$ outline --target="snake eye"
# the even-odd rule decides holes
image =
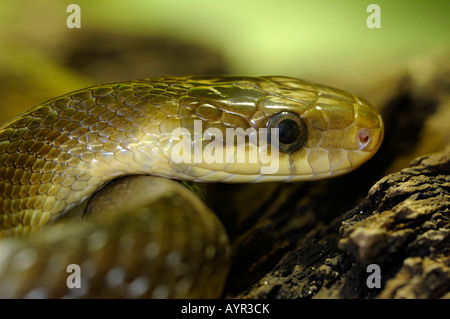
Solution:
[[[294,113],[285,111],[280,113],[276,114],[268,120],[267,127],[268,131],[267,136],[267,140],[271,143],[271,129],[274,128],[278,129],[279,141],[279,150],[283,152],[290,153],[295,151],[301,148],[304,144],[306,140],[307,136],[307,130],[306,126],[300,116]]]

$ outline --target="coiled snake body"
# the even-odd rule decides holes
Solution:
[[[0,297],[115,297],[146,298],[219,297],[228,271],[229,245],[223,226],[202,202],[182,185],[168,179],[227,183],[312,180],[343,174],[359,166],[376,152],[383,138],[383,125],[380,115],[364,100],[340,90],[287,77],[209,77],[194,76],[156,78],[97,86],[70,93],[37,106],[0,128],[0,234],[5,238],[0,241]],[[207,159],[187,161],[173,160],[174,151],[188,135],[193,138],[185,144],[204,151],[203,156],[221,155],[224,160],[215,162]],[[239,145],[227,144],[219,135],[227,136],[228,128],[247,135],[249,128],[267,128],[266,143],[248,137]],[[263,154],[276,154],[277,169],[273,172],[264,171]],[[70,219],[62,217],[83,203],[91,197],[83,214]],[[255,149],[256,161],[239,161],[239,149],[242,145],[247,160]],[[214,140],[225,150],[222,155],[217,148],[212,153],[210,143]],[[278,137],[275,149],[270,146],[275,131]],[[71,277],[73,269],[79,269],[78,278]],[[217,132],[214,139],[205,132]],[[172,135],[177,130],[186,135]],[[78,281],[79,287],[70,284]]]

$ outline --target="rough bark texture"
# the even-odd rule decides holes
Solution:
[[[408,168],[383,178],[373,186],[365,200],[359,205],[327,226],[311,232],[300,241],[296,249],[284,255],[277,265],[251,288],[238,296],[250,298],[301,298],[305,297],[326,298],[430,298],[449,297],[450,287],[450,180],[450,148],[443,152],[418,159]],[[368,264],[378,264],[381,270],[381,289],[369,289],[365,283],[372,272],[367,272]]]

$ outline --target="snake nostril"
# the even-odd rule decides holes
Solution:
[[[361,129],[358,133],[357,137],[358,141],[358,145],[360,150],[366,147],[368,144],[370,140],[370,133],[369,131],[365,129]]]

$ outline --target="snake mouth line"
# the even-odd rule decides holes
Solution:
[[[317,180],[325,178],[339,176],[344,174],[352,170],[357,167],[352,167],[348,168],[345,168],[320,172],[315,173],[313,177],[309,173],[299,174],[277,174],[277,181],[283,182],[298,181],[308,181]],[[266,178],[268,182],[273,181],[270,174],[265,175],[263,174],[228,174],[225,178],[221,180],[217,180],[215,176],[209,180],[208,176],[214,175],[217,171],[212,171],[192,181],[197,182],[215,182],[213,181],[222,182],[232,182],[234,178],[238,177],[245,177],[249,179],[248,183],[258,183],[264,181]]]

